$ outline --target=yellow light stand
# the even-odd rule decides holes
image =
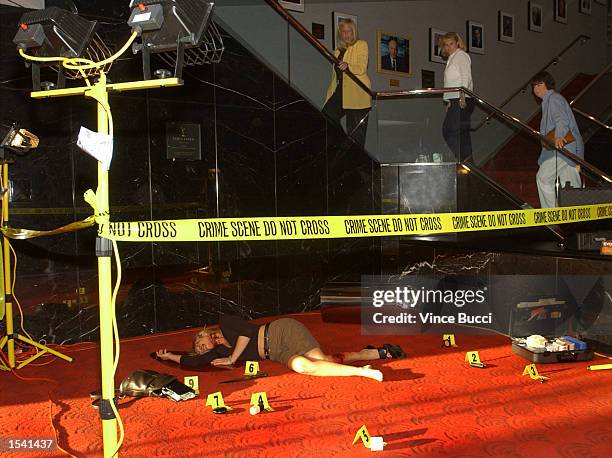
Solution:
[[[80,95],[94,99],[97,103],[98,123],[98,133],[109,134],[109,116],[108,93],[167,87],[183,86],[183,80],[176,78],[170,78],[130,82],[107,84],[105,72],[100,71],[98,81],[91,86],[32,92],[30,97],[39,99]],[[114,389],[113,368],[114,362],[112,317],[112,289],[111,256],[99,256],[98,260],[100,331],[102,395],[102,401],[114,402]],[[95,195],[96,199],[96,218],[110,219],[108,184],[109,171],[98,161],[98,185]],[[113,414],[105,415],[101,412],[102,422],[104,457],[110,458],[117,455],[117,420]]]

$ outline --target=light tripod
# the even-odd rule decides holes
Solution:
[[[11,252],[10,243],[7,236],[3,234],[2,246],[3,270],[3,277],[4,287],[3,296],[0,300],[4,299],[5,307],[6,335],[0,339],[0,352],[3,352],[6,345],[8,366],[3,357],[0,361],[0,369],[6,371],[14,369],[20,369],[44,355],[48,353],[58,357],[66,361],[71,362],[72,358],[37,342],[27,337],[15,332],[13,317],[13,308],[11,260]],[[2,220],[4,229],[8,227],[9,219],[9,164],[10,162],[3,147],[0,151],[0,188],[3,192],[2,201]],[[34,347],[38,350],[34,355],[16,365],[15,341],[19,341]]]
[[[117,420],[110,407],[110,403],[114,397],[114,381],[113,377],[114,367],[113,335],[112,324],[113,319],[112,298],[111,264],[112,248],[108,239],[99,237],[97,242],[99,303],[100,321],[101,368],[102,378],[102,401],[100,409],[100,414],[102,421],[104,456],[109,457],[113,456],[117,449]],[[109,122],[110,108],[108,102],[108,93],[164,87],[180,86],[184,83],[179,78],[170,78],[109,84],[103,71],[100,71],[98,80],[94,85],[62,89],[32,92],[31,97],[36,99],[82,95],[97,101],[98,124],[98,133],[109,135]],[[102,218],[98,223],[103,221],[107,223],[110,218],[108,184],[109,171],[98,161],[98,185],[93,199],[88,201],[94,208],[96,216]]]

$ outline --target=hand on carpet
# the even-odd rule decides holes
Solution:
[[[161,349],[156,352],[156,356],[160,359],[165,360],[170,360],[171,358],[172,353],[167,351],[166,349]]]
[[[156,358],[165,361],[172,361],[176,363],[180,364],[180,361],[181,355],[170,352],[165,349],[159,349],[155,354]]]

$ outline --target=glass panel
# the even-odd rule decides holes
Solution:
[[[279,76],[288,79],[289,71],[288,25],[265,1],[227,0],[215,1],[214,21],[230,34]],[[227,53],[223,57],[224,61],[232,57]],[[246,74],[250,69],[242,69]]]
[[[584,127],[579,123],[583,137],[585,141],[585,160],[609,175],[612,175],[612,130],[601,126],[595,123],[588,122]]]
[[[572,106],[579,127],[585,143],[585,160],[608,174],[612,174],[612,158],[610,154],[612,147],[612,105],[610,101],[610,97],[605,95],[610,93],[610,87],[612,87],[612,71],[605,74],[592,85]]]
[[[590,115],[603,122],[609,121],[612,110],[612,105],[610,99],[610,94],[612,86],[612,71],[605,74],[591,85],[588,89],[576,102],[572,104],[573,108]],[[583,117],[579,122],[586,121]]]
[[[289,81],[292,87],[299,91],[305,99],[320,111],[323,109],[326,94],[332,75],[332,64],[297,31],[289,26],[289,50],[290,54]],[[308,61],[308,65],[303,64]]]
[[[412,178],[412,182],[421,181],[420,192],[406,194],[400,189],[398,196],[398,209],[413,213],[413,207],[426,211],[427,204],[444,194],[441,184],[449,181],[436,176],[434,171],[443,164],[456,161],[466,163],[466,168],[458,167],[457,192],[457,204],[459,209],[465,211],[507,209],[523,207],[540,207],[540,196],[536,180],[539,168],[538,160],[543,150],[540,137],[536,131],[509,117],[495,111],[485,100],[466,98],[466,109],[459,108],[459,99],[452,100],[448,109],[443,105],[443,93],[430,92],[426,93],[412,91],[403,95],[390,93],[379,94],[375,105],[378,143],[375,156],[384,164],[402,165],[406,170],[411,167],[415,170],[424,165],[423,172],[430,176],[429,180]],[[556,206],[555,197],[557,189],[570,181],[573,187],[594,188],[610,184],[607,177],[603,177],[595,170],[583,166],[577,174],[574,167],[568,167],[563,154],[548,149],[543,156],[553,158],[548,198],[542,195],[546,206]],[[491,116],[491,121],[476,131],[466,129],[472,119],[482,118]],[[402,205],[402,199],[412,199],[410,205]],[[556,186],[554,177],[555,171],[559,177]],[[415,197],[421,200],[419,205],[414,204]],[[445,211],[441,208],[434,208],[430,211]],[[402,180],[397,178],[400,188]]]
[[[445,115],[445,111],[441,96],[437,97],[381,98],[376,101],[375,105],[377,129],[376,137],[378,141],[376,146],[375,155],[377,160],[382,163],[426,163],[433,162],[436,153],[436,162],[454,162],[456,158],[442,136],[442,128]]]

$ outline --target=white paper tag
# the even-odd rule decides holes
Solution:
[[[81,127],[78,136],[77,145],[84,151],[102,163],[106,170],[109,169],[113,154],[113,138],[109,135],[92,131],[84,127]]]
[[[149,21],[151,17],[151,12],[147,12],[145,13],[135,14],[132,22],[135,23],[147,21]]]

